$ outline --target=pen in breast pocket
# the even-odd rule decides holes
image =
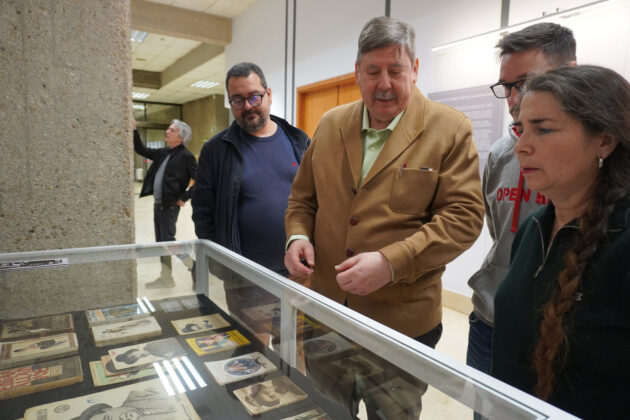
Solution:
[[[432,172],[433,170],[432,168],[425,166],[421,166],[420,165],[419,170],[424,171]]]
[[[403,170],[403,169],[407,167],[407,163],[405,160],[401,166],[398,173],[398,177],[402,176]]]

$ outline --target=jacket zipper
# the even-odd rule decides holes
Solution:
[[[542,229],[539,220],[533,216],[533,219],[537,225],[543,251],[544,256],[541,263],[536,271],[532,277],[537,278],[542,271],[548,257],[554,241],[560,232],[561,231],[567,228],[579,229],[578,227],[569,225],[569,226],[566,225],[560,228],[556,234],[551,240],[546,250],[545,249],[545,244]]]

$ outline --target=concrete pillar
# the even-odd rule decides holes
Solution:
[[[131,141],[131,87],[130,10],[129,1],[73,0],[1,0],[0,6],[0,111],[4,128],[0,131],[0,253],[130,243],[134,242],[132,175],[133,151]],[[30,316],[40,313],[56,313],[81,307],[120,302],[135,296],[135,262],[81,264],[64,268],[21,271],[0,273],[0,318]]]

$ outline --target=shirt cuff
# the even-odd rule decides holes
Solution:
[[[309,237],[305,235],[297,234],[295,235],[291,235],[288,239],[285,246],[285,252],[287,251],[289,246],[292,241],[299,239],[303,239],[309,241],[310,241]]]

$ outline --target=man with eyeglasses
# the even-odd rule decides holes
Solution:
[[[510,123],[507,135],[492,144],[482,180],[487,222],[494,243],[480,269],[467,282],[474,291],[472,299],[474,309],[470,316],[470,325],[467,358],[467,364],[485,373],[489,372],[495,294],[509,267],[512,241],[520,223],[539,207],[547,203],[547,198],[527,188],[513,149],[519,134],[514,126]],[[575,57],[576,44],[571,29],[552,23],[539,23],[504,36],[497,44],[501,63],[499,81],[490,87],[497,98],[506,100],[513,120],[517,120],[521,99],[521,90],[528,75],[563,66],[576,64]]]
[[[283,119],[270,114],[272,95],[261,69],[256,64],[245,62],[234,65],[228,72],[226,78],[227,95],[235,121],[225,130],[212,137],[203,147],[199,159],[197,177],[192,199],[193,213],[196,234],[199,238],[212,240],[280,274],[288,274],[283,264],[285,240],[283,219],[292,182],[310,140],[306,134]]]

